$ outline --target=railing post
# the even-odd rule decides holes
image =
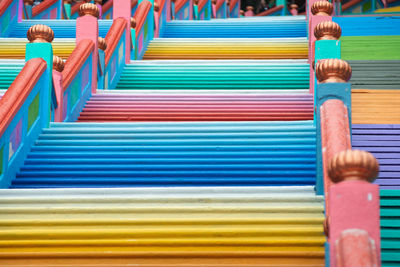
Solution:
[[[114,20],[118,18],[124,18],[126,21],[126,41],[125,62],[128,64],[131,58],[131,46],[129,45],[131,41],[131,35],[130,37],[131,32],[130,28],[131,20],[131,0],[113,0],[113,18]]]
[[[26,19],[31,19],[32,17],[32,10],[34,1],[32,0],[23,0],[24,5],[22,7],[25,20]]]
[[[51,43],[54,38],[54,33],[51,28],[45,25],[34,25],[29,29],[27,33],[27,37],[30,42],[26,44],[26,53],[25,57],[26,61],[35,58],[42,58],[47,64],[47,68],[45,74],[48,78],[48,84],[47,88],[43,88],[41,99],[43,100],[42,103],[48,103],[40,106],[40,113],[43,118],[48,118],[42,120],[43,124],[42,125],[43,128],[48,126],[50,121],[51,99],[52,78],[53,60],[53,51]]]
[[[379,186],[372,183],[378,175],[379,169],[378,161],[368,152],[356,150],[347,150],[339,153],[329,162],[328,169],[329,176],[333,183],[329,190],[329,198],[330,208],[328,217],[330,248],[330,267],[377,267],[381,265],[380,260],[380,217],[379,194]]]
[[[98,70],[99,68],[98,75],[98,89],[104,89],[104,83],[105,65],[105,51],[107,47],[107,45],[105,39],[101,37],[99,37],[98,40],[98,54],[99,58],[98,63]]]
[[[70,19],[71,17],[71,4],[72,0],[64,0],[63,3],[63,8],[64,12],[63,13],[64,19]]]
[[[98,23],[99,11],[98,7],[94,4],[86,3],[79,6],[79,18],[77,18],[76,27],[76,44],[79,44],[82,40],[89,39],[94,43],[95,47],[93,54],[92,71],[92,93],[95,93],[97,88],[97,77],[98,55]]]
[[[316,26],[320,23],[326,21],[332,21],[331,15],[333,11],[333,5],[325,0],[315,1],[311,0],[309,3],[309,11],[310,9],[309,16],[309,27],[308,31],[309,43],[309,54],[308,61],[310,65],[310,93],[314,93],[315,85],[315,79],[313,65],[315,54],[316,53],[315,48],[315,42],[317,39],[314,33]]]
[[[62,72],[64,68],[64,62],[61,58],[57,56],[53,56],[53,75],[52,73],[53,81],[53,85],[56,101],[54,107],[54,121],[57,122],[62,122],[63,102],[63,95],[64,91],[62,85],[62,79],[63,77]]]

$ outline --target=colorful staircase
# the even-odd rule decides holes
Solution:
[[[305,42],[306,23],[303,16],[298,18],[223,20],[208,22],[169,22],[164,37],[189,38],[175,45],[190,46],[189,50],[166,51],[160,46],[179,39],[155,39],[145,56],[150,60],[130,62],[124,69],[116,89],[94,94],[83,110],[77,123],[53,123],[42,131],[8,190],[1,194],[0,201],[6,209],[0,215],[1,235],[0,266],[19,264],[47,266],[51,265],[110,266],[135,264],[149,266],[324,266],[323,199],[314,193],[316,132],[313,120],[313,98],[308,92],[309,66],[306,61]],[[192,48],[196,46],[207,54],[207,59],[220,59],[220,52],[210,40],[218,35],[229,38],[251,38],[257,36],[276,39],[232,40],[224,46],[234,49],[239,46],[243,49],[231,54],[226,53],[222,60],[196,60]],[[249,54],[250,41],[254,41],[259,48],[256,59]],[[193,40],[191,34],[205,39]],[[165,55],[174,60],[162,61]]]

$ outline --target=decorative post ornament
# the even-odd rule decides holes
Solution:
[[[311,13],[314,15],[327,16],[331,16],[333,12],[333,4],[327,1],[316,1],[311,7]]]
[[[346,61],[339,59],[324,59],[318,61],[316,67],[315,66],[316,72],[316,76],[319,83],[345,83],[349,81],[351,77],[352,71],[351,67]]]
[[[50,43],[53,41],[54,37],[54,33],[52,29],[48,26],[46,25],[38,24],[30,27],[27,33],[27,37],[31,44],[32,43]]]
[[[89,15],[93,16],[97,18],[99,18],[99,8],[94,4],[88,3],[86,3],[79,6],[79,8],[78,13],[80,17],[82,16]]]
[[[319,23],[314,29],[314,36],[315,36],[317,40],[337,40],[340,38],[341,34],[341,30],[340,26],[336,23],[331,21],[326,21]]]

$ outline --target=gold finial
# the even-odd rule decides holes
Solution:
[[[103,50],[104,51],[106,50],[107,46],[105,39],[101,37],[98,37],[98,45],[99,49]]]
[[[78,12],[79,16],[82,16],[89,15],[93,16],[97,18],[99,17],[99,9],[95,4],[89,3],[84,3],[79,6],[79,8]]]
[[[48,26],[46,25],[38,24],[30,27],[27,33],[27,37],[30,42],[32,43],[36,43],[45,42],[50,43],[53,41],[54,37],[54,33],[52,29]]]
[[[131,17],[131,28],[135,28],[136,26],[136,22],[135,18]]]
[[[26,5],[33,5],[34,4],[34,0],[23,0],[25,6]]]
[[[200,0],[194,0],[194,5],[198,5],[199,1]]]
[[[217,1],[218,0],[212,0],[212,2],[211,0],[212,4],[216,5]]]
[[[339,59],[324,59],[318,61],[315,67],[316,75],[317,79],[319,83],[344,83],[350,80],[352,72],[350,65],[346,61]]]
[[[157,12],[159,11],[159,7],[158,3],[155,2],[154,5],[154,11]]]
[[[103,0],[95,0],[95,2],[94,0],[95,4],[102,5]]]
[[[64,68],[64,61],[60,57],[53,55],[53,69],[59,72],[62,72]]]
[[[345,150],[347,151],[342,151],[335,155],[330,161],[328,165],[328,174],[331,180],[335,183],[343,181],[356,180],[361,180],[369,182],[373,182],[377,176],[379,172],[379,164],[376,158],[370,153],[365,151],[357,150]]]
[[[313,15],[330,16],[333,12],[333,4],[325,0],[324,1],[320,1],[314,2],[314,3],[311,8],[311,11]]]
[[[317,40],[337,40],[340,38],[341,34],[341,30],[340,26],[336,23],[331,21],[326,21],[319,23],[314,29],[314,36],[315,36]]]
[[[63,0],[63,3],[66,4],[71,4],[72,2],[72,0]]]
[[[230,5],[230,0],[226,0],[227,7],[228,6]]]

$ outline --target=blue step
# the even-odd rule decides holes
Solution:
[[[249,185],[262,186],[315,185],[315,129],[311,120],[288,122],[215,122],[143,123],[52,123],[50,127],[44,130],[34,145],[12,184],[12,188],[100,187],[161,186],[240,186]]]

